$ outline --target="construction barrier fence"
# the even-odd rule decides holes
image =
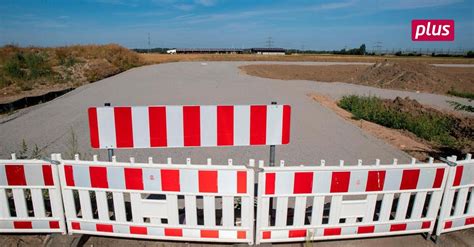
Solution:
[[[169,164],[154,164],[151,158],[148,164],[136,163],[132,159],[129,163],[70,160],[63,160],[58,156],[61,163],[59,167],[67,222],[69,233],[77,233],[124,237],[195,241],[207,241],[253,243],[253,227],[254,171],[242,165],[233,165],[231,159],[227,165],[212,165],[210,159],[206,165],[194,165],[189,158],[187,164],[173,164],[169,158]]]
[[[256,168],[254,159],[247,164],[233,164],[232,159],[226,164],[213,165],[210,158],[206,164],[195,164],[188,158],[185,164],[175,164],[169,157],[166,164],[156,164],[150,157],[147,163],[136,163],[132,157],[129,162],[117,162],[114,157],[111,162],[99,161],[95,155],[92,161],[81,161],[78,156],[73,160],[63,160],[59,154],[52,154],[51,159],[37,160],[0,160],[0,232],[5,233],[37,233],[87,234],[119,237],[187,241],[219,242],[257,244],[264,243],[371,237],[420,233],[439,235],[446,232],[474,227],[473,189],[474,185],[474,161],[469,154],[465,160],[457,161],[455,157],[449,157],[450,162],[435,163],[432,158],[426,163],[399,164],[396,160],[391,164],[383,165],[378,161],[371,165],[353,164],[326,165],[324,161],[315,166],[285,166],[283,160],[279,167],[266,167],[261,160]],[[256,170],[259,181],[253,183]],[[258,194],[253,192],[256,183]]]
[[[45,161],[37,160],[17,160],[14,154],[11,160],[0,160],[0,232],[7,233],[66,233],[66,229],[64,221],[64,213],[62,203],[60,183],[58,173],[57,166]]]

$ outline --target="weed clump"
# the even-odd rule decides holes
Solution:
[[[345,96],[339,101],[338,105],[342,108],[352,113],[354,119],[361,119],[376,123],[390,128],[406,130],[425,140],[441,146],[460,150],[471,149],[473,145],[474,135],[474,119],[470,118],[460,118],[429,108],[423,106],[414,100],[397,98],[394,100],[385,100],[372,96],[361,96],[352,95]]]

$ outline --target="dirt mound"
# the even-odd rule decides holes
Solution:
[[[468,90],[472,90],[473,85],[473,81],[464,86],[463,83],[459,83],[459,79],[454,75],[445,73],[440,69],[425,63],[415,62],[408,62],[400,63],[384,61],[385,62],[380,62],[368,67],[359,75],[357,80],[362,84],[384,88],[393,88],[434,93],[445,93],[450,89],[455,89],[459,91]]]
[[[276,64],[257,64],[241,66],[240,69],[245,73],[249,75],[273,79],[294,80],[310,80],[322,82],[343,82],[364,85],[374,87],[442,94],[446,94],[450,91],[469,93],[474,93],[474,69],[471,67],[436,67],[424,62],[414,61],[396,61],[392,59],[378,62],[373,65],[298,65]]]

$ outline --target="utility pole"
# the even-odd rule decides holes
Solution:
[[[151,49],[150,34],[148,31],[148,53],[150,53]]]
[[[375,52],[376,50],[376,54],[378,52],[379,55],[381,53],[382,43],[381,41],[377,41],[374,43],[374,47],[373,45]]]
[[[274,41],[273,40],[271,36],[269,36],[266,41],[265,44],[266,42],[266,47],[268,48],[272,48],[273,46]]]

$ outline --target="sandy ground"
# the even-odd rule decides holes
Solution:
[[[321,241],[308,243],[287,243],[273,244],[273,246],[280,247],[303,247],[307,246],[330,247],[368,246],[373,247],[397,247],[401,246],[434,247],[467,247],[474,246],[474,228],[471,229],[448,233],[442,235],[437,244],[430,240],[426,240],[421,234],[386,237],[370,238],[347,240]],[[221,244],[214,242],[205,243],[193,242],[192,243],[133,239],[117,238],[94,236],[90,236],[87,240],[84,245],[88,247],[99,246],[124,247],[136,246],[163,247],[167,246],[176,247],[190,246],[195,247],[199,247],[210,246],[214,247],[227,246],[232,246],[232,244]],[[41,246],[45,241],[46,235],[0,235],[0,246],[9,247],[36,246]],[[58,235],[54,237],[55,241],[51,241],[45,246],[52,247],[61,247],[68,246],[73,238],[65,234],[65,236]],[[268,245],[260,245],[263,246],[270,246]]]

